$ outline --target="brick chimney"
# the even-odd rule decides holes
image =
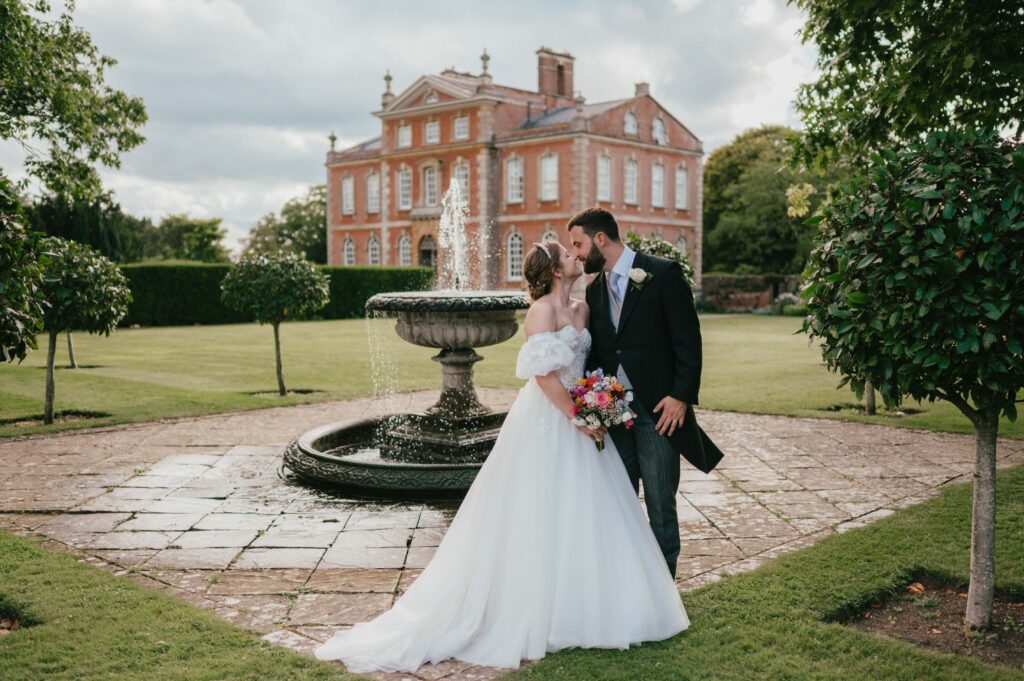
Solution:
[[[546,96],[549,103],[548,108],[568,105],[572,100],[574,94],[573,83],[573,71],[574,57],[570,54],[556,52],[548,48],[543,47],[536,52],[538,59],[538,92]]]

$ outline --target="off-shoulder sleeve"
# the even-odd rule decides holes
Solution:
[[[518,357],[516,368],[516,376],[521,379],[527,379],[533,376],[545,375],[551,372],[571,366],[574,359],[574,351],[569,344],[555,333],[539,333],[530,336],[521,348]]]

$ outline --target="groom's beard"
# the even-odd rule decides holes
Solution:
[[[595,274],[603,270],[607,261],[605,257],[600,250],[592,245],[584,261],[584,272],[587,274]]]

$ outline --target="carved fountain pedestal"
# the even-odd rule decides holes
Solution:
[[[285,464],[298,475],[312,481],[372,496],[445,496],[461,494],[469,487],[492,446],[506,414],[488,410],[479,400],[473,384],[473,365],[482,359],[473,349],[509,340],[517,332],[516,311],[529,307],[524,294],[498,291],[431,291],[377,294],[366,303],[367,311],[397,314],[396,333],[409,343],[441,350],[433,359],[442,365],[442,388],[438,401],[423,412],[330,424],[301,435],[285,451]]]

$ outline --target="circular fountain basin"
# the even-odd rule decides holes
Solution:
[[[472,349],[502,342],[514,336],[518,328],[516,312],[529,306],[526,296],[516,291],[434,291],[387,293],[373,295],[366,303],[366,311],[395,313],[397,334],[406,341],[417,345],[441,349],[433,359],[441,365],[442,387],[438,402],[423,412],[328,424],[305,433],[290,444],[284,454],[285,465],[296,474],[315,483],[353,491],[364,496],[389,498],[402,497],[436,498],[462,495],[470,486],[496,439],[506,414],[491,411],[478,400],[472,381],[473,365],[482,358]]]
[[[307,481],[373,498],[447,498],[461,496],[471,485],[482,464],[484,456],[476,456],[462,460],[431,461],[398,460],[387,456],[387,449],[378,440],[380,429],[391,417],[384,417],[344,421],[328,424],[306,432],[290,444],[284,454],[284,462],[288,469]],[[478,452],[489,451],[506,413],[492,412],[481,418],[486,421],[477,438]]]

